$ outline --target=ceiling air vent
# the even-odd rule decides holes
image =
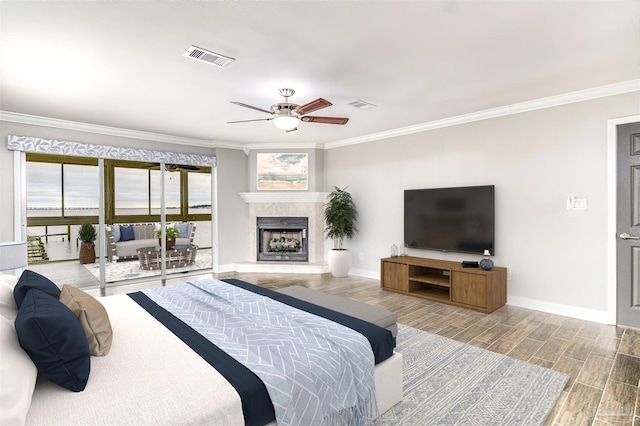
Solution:
[[[226,57],[222,55],[193,46],[191,46],[184,54],[184,56],[203,62],[220,67],[225,67],[235,60],[234,58]]]
[[[359,109],[366,110],[371,109],[376,107],[376,105],[360,100],[355,100],[353,101],[348,103],[347,105],[349,105]]]

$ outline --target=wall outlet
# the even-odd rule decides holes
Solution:
[[[364,254],[363,252],[359,252],[359,260],[362,260],[360,261],[364,260]]]
[[[507,270],[507,281],[511,281],[512,279],[512,272],[511,270]]]

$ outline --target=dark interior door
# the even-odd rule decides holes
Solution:
[[[631,327],[640,328],[640,123],[630,123],[617,126],[617,291],[617,324]]]

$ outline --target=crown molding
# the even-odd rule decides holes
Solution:
[[[25,124],[57,128],[112,136],[146,140],[174,144],[205,147],[212,148],[212,141],[208,140],[175,136],[134,130],[105,126],[78,122],[45,117],[30,115],[7,111],[0,111],[0,121],[4,121]]]
[[[270,149],[322,149],[321,144],[311,143],[292,144],[288,143],[260,144],[242,144],[224,141],[190,138],[112,127],[79,122],[58,119],[0,110],[0,121],[4,121],[25,124],[57,128],[76,131],[120,137],[154,141],[174,144],[212,148],[223,148],[241,150]]]
[[[249,144],[245,145],[246,149],[252,150],[269,149],[322,149],[322,144],[320,143],[272,143],[267,143],[263,144]]]
[[[519,103],[433,121],[353,138],[323,143],[304,143],[296,144],[286,143],[244,144],[225,141],[208,140],[175,136],[120,128],[56,119],[0,110],[0,121],[12,122],[86,132],[121,137],[154,141],[181,145],[242,150],[246,153],[252,150],[263,149],[330,149],[369,142],[438,129],[478,121],[547,108],[632,92],[640,91],[640,79],[636,79],[622,82]]]
[[[339,141],[324,143],[323,149],[329,149],[347,146],[416,133],[494,118],[563,105],[632,92],[640,91],[640,79],[636,79],[609,85],[538,99],[472,113],[424,123]]]
[[[271,192],[241,192],[240,195],[247,204],[258,203],[325,203],[329,192],[295,192],[273,191]]]

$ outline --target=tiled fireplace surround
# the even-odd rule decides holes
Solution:
[[[318,273],[328,272],[325,256],[324,221],[323,214],[328,193],[324,192],[245,192],[239,194],[249,206],[249,261],[234,265],[237,272]],[[257,230],[256,225],[258,217],[308,217],[308,244],[309,262],[257,262]]]

